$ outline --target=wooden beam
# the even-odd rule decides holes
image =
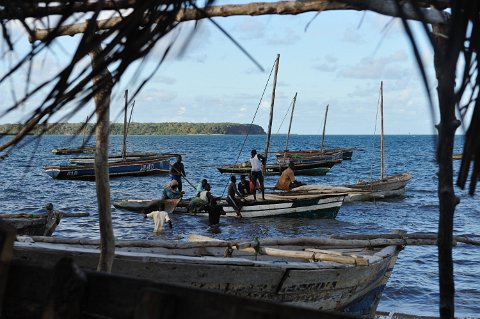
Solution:
[[[255,2],[239,5],[210,6],[200,10],[194,9],[188,9],[180,11],[177,15],[176,22],[182,22],[217,17],[242,16],[281,15],[295,15],[310,12],[316,12],[338,10],[372,11],[384,15],[395,17],[403,17],[407,19],[423,21],[427,23],[431,23],[442,24],[448,21],[448,13],[431,8],[414,7],[414,5],[407,3],[398,6],[397,1],[391,0],[306,0],[304,1],[282,1],[269,3],[261,2]],[[72,36],[86,31],[88,22],[62,26],[58,28],[40,29],[32,32],[29,39],[32,42],[36,40],[44,41],[48,37],[50,33],[55,32],[55,36]],[[115,17],[105,20],[98,20],[96,26],[98,30],[102,30],[114,28],[125,18],[119,17]],[[425,5],[422,1],[418,3],[419,6]]]

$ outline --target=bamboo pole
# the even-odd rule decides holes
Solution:
[[[294,98],[293,97],[293,102],[291,114],[289,126],[287,135],[285,147],[284,158],[286,157],[286,152],[288,151],[288,147],[289,139],[291,128],[293,117],[296,100],[297,96],[297,92],[296,91]]]
[[[271,101],[271,105],[269,119],[268,129],[266,142],[265,147],[264,156],[265,160],[265,164],[262,169],[262,173],[265,178],[266,175],[266,165],[268,158],[268,152],[270,141],[271,134],[271,130],[273,118],[273,114],[275,98],[275,92],[277,80],[278,68],[279,64],[280,54],[277,54],[275,65],[274,79],[273,84]],[[263,188],[265,186],[261,186],[263,190]]]
[[[323,151],[324,145],[324,141],[326,125],[328,112],[329,104],[327,104],[325,112],[324,122],[322,134],[321,149],[322,153]]]

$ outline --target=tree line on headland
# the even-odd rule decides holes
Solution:
[[[244,135],[249,134],[265,134],[264,130],[261,126],[253,124],[221,123],[197,123],[177,122],[155,123],[135,123],[131,122],[128,127],[128,135],[185,135],[196,134],[200,135],[207,134]],[[50,124],[45,124],[37,125],[32,132],[33,135],[38,135],[42,133],[48,135],[79,135],[85,132],[93,132],[94,128],[94,124],[89,124],[82,130],[83,123],[54,123]],[[17,134],[23,127],[21,124],[4,124],[0,126],[0,134],[3,135]],[[110,123],[110,135],[123,135],[123,124],[119,123]]]

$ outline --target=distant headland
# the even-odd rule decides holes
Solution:
[[[132,122],[128,127],[128,134],[131,135],[243,135],[250,134],[255,135],[262,134],[266,134],[264,130],[261,126],[253,124],[221,123],[197,123],[177,122],[155,123],[136,123]],[[83,134],[82,127],[83,123],[54,123],[50,124],[45,124],[37,125],[30,134],[35,135],[43,134],[48,135],[78,135]],[[15,134],[23,128],[21,124],[2,124],[0,127],[0,135]],[[123,124],[119,123],[110,123],[110,135],[123,135]],[[92,132],[94,124],[88,123],[85,132]]]

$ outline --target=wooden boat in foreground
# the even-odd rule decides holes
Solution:
[[[317,218],[336,218],[344,199],[348,195],[345,193],[332,193],[328,194],[322,193],[311,193],[290,191],[288,192],[265,192],[265,200],[257,198],[257,202],[253,200],[253,195],[248,195],[242,203],[241,215],[245,218],[265,217],[278,216],[295,217],[299,216]],[[156,200],[144,200],[126,199],[112,202],[115,208],[136,211],[141,211]],[[217,202],[223,209],[225,213],[225,217],[236,217],[237,215],[231,206],[223,198]],[[176,213],[189,213],[187,209],[189,202],[188,200],[182,200],[173,212]],[[208,216],[208,212],[200,212],[198,213],[191,213],[197,216]]]
[[[220,292],[225,294],[329,311],[345,312],[349,314],[372,318],[396,260],[400,246],[390,245],[365,248],[354,241],[323,238],[269,239],[262,240],[229,242],[212,240],[205,241],[200,237],[201,242],[153,241],[117,241],[112,273],[162,283]],[[97,266],[100,252],[98,240],[57,238],[44,238],[45,242],[39,242],[42,238],[34,238],[24,242],[15,242],[14,247],[13,259],[41,267],[52,267],[61,257],[69,257],[83,270],[94,270]]]

